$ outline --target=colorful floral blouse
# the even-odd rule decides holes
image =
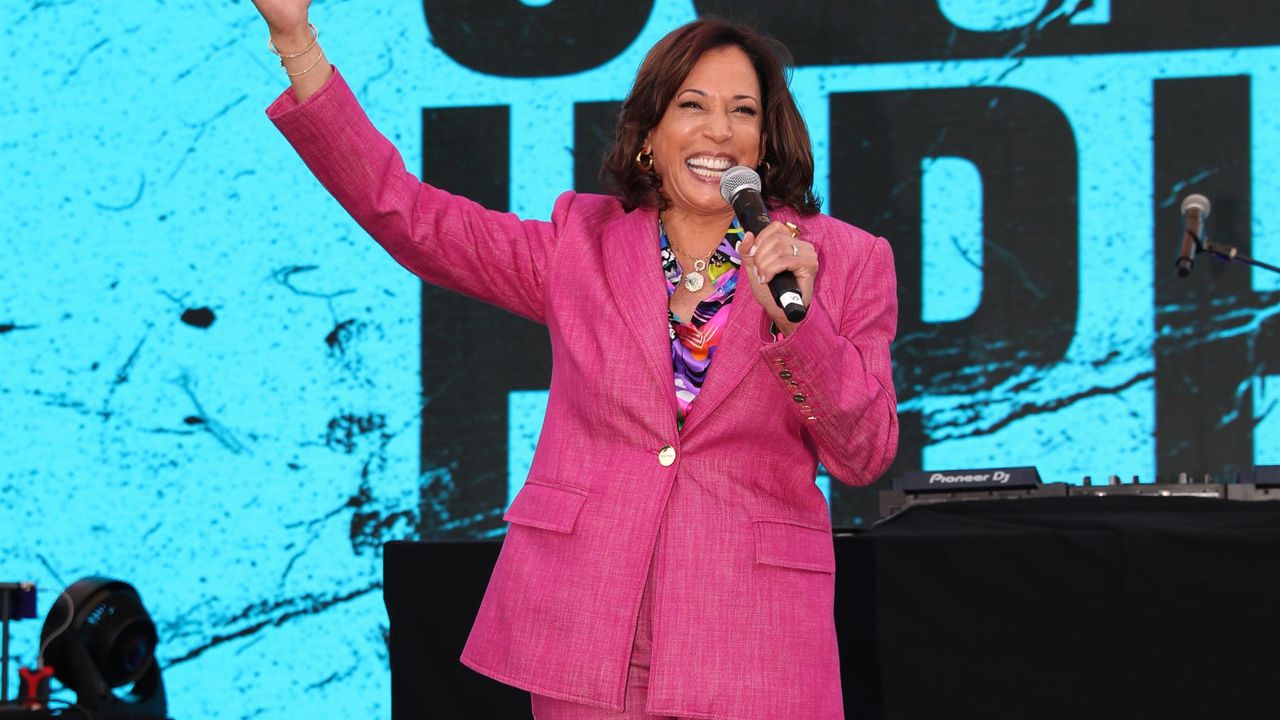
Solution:
[[[742,259],[737,250],[744,233],[735,219],[721,243],[708,261],[708,265],[702,275],[715,284],[712,293],[697,305],[691,318],[680,318],[669,310],[668,315],[676,396],[678,403],[678,422],[681,427],[705,380],[710,364],[727,324]],[[684,272],[660,222],[660,240],[662,264],[666,279],[669,301]]]

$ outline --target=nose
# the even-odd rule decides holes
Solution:
[[[712,140],[719,143],[726,142],[732,138],[733,134],[732,126],[727,113],[719,112],[711,112],[708,116],[704,131],[707,137]]]

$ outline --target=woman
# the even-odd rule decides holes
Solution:
[[[255,0],[293,84],[267,112],[327,189],[398,261],[423,278],[548,325],[554,361],[546,418],[528,480],[506,513],[509,532],[461,660],[473,669],[531,692],[535,718],[833,719],[843,717],[833,613],[834,564],[828,507],[814,480],[818,460],[846,483],[868,484],[887,468],[897,447],[897,423],[888,357],[897,315],[891,254],[885,241],[816,212],[808,135],[786,86],[782,50],[749,30],[719,21],[701,20],[673,31],[650,51],[622,110],[616,139],[603,168],[617,195],[562,194],[549,222],[521,221],[426,185],[410,175],[393,147],[370,125],[340,75],[326,60],[307,21],[307,0]],[[774,222],[758,234],[742,233],[717,187],[723,171],[736,164],[760,169]],[[769,294],[767,281],[783,270],[794,273],[810,313],[798,325],[788,321]]]

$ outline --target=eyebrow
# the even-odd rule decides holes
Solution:
[[[705,97],[709,97],[708,93],[702,90],[694,88],[687,88],[682,90],[677,96],[682,95],[685,93],[693,93]],[[742,94],[731,97],[732,100],[738,100],[749,99],[759,103],[759,99],[754,96]]]

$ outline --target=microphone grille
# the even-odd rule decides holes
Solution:
[[[1199,209],[1201,218],[1208,218],[1211,206],[1209,199],[1201,194],[1191,194],[1185,198],[1181,205],[1181,214],[1185,216],[1190,209]]]
[[[734,198],[739,191],[745,188],[750,188],[760,192],[762,188],[761,180],[758,174],[751,168],[744,166],[736,166],[727,170],[723,175],[720,187],[721,193],[726,202],[732,203]]]

